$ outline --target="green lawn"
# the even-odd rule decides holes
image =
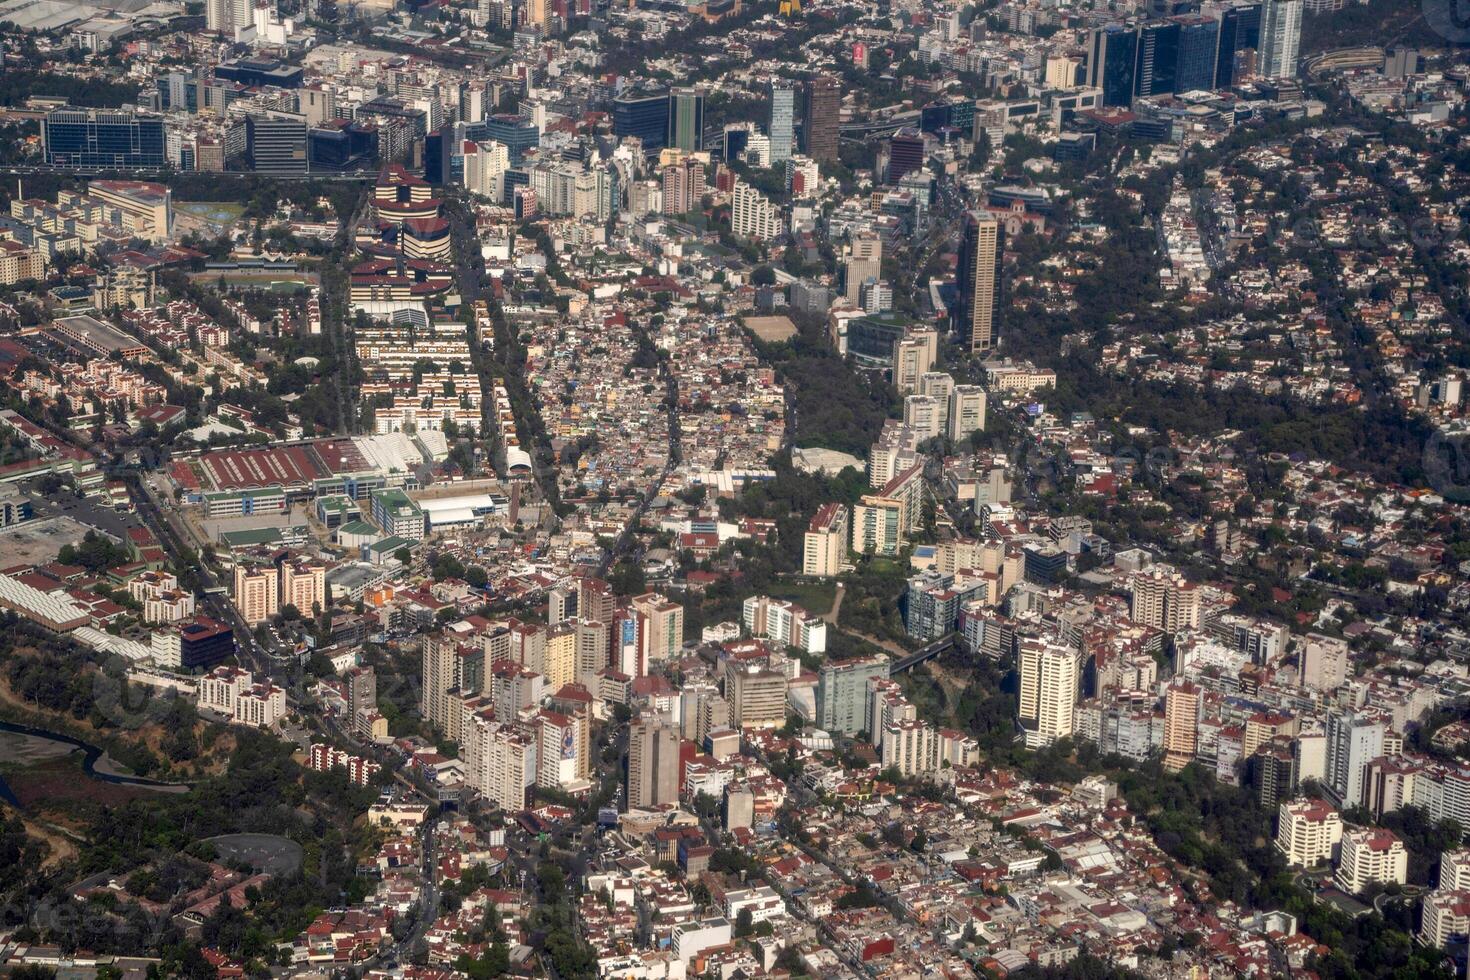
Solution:
[[[771,597],[791,601],[819,616],[824,615],[831,610],[835,598],[836,584],[832,582],[803,583],[799,582],[775,582],[767,592]]]

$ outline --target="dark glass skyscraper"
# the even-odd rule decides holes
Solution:
[[[613,100],[613,133],[618,138],[631,136],[641,139],[645,151],[657,151],[665,146],[668,133],[670,100],[666,94],[649,96],[624,97]]]
[[[1178,59],[1175,81],[1175,91],[1179,93],[1213,89],[1215,80],[1216,54],[1219,32],[1219,22],[1211,18],[1194,16],[1179,18]]]
[[[1259,3],[1251,3],[1225,9],[1220,16],[1219,23],[1215,78],[1215,88],[1225,88],[1234,85],[1236,57],[1239,52],[1247,49],[1256,50],[1259,45],[1261,7]]]
[[[56,166],[89,167],[152,168],[164,166],[166,159],[163,120],[159,117],[112,109],[64,108],[49,112],[43,121],[42,130],[47,163]]]
[[[1176,22],[1145,24],[1139,31],[1137,46],[1137,59],[1135,75],[1135,95],[1141,97],[1174,93],[1177,66],[1180,28]]]
[[[1134,29],[1115,24],[1092,31],[1089,51],[1089,86],[1102,89],[1102,105],[1106,107],[1129,107],[1134,93],[1138,37]]]

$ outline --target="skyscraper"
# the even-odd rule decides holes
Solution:
[[[666,94],[646,96],[626,96],[614,100],[612,106],[613,134],[618,137],[637,137],[641,142],[645,152],[655,151],[665,146],[668,133],[670,97]]]
[[[838,82],[833,76],[819,75],[807,82],[803,129],[806,155],[819,162],[835,162],[838,158],[838,136],[840,97]]]
[[[704,108],[704,95],[695,88],[672,89],[668,95],[668,111],[666,145],[690,152],[703,150]]]
[[[925,157],[925,139],[920,131],[910,126],[898,130],[890,139],[890,153],[887,179],[890,184],[897,184],[906,174],[923,169]]]
[[[1385,727],[1382,721],[1348,712],[1334,711],[1328,715],[1326,730],[1327,753],[1326,770],[1326,790],[1343,807],[1352,807],[1363,803],[1366,771],[1369,763],[1383,754]]]
[[[1183,17],[1178,19],[1179,28],[1175,91],[1180,93],[1209,90],[1214,87],[1217,48],[1220,22],[1211,18],[1203,17]]]
[[[1237,83],[1236,62],[1241,51],[1254,51],[1259,45],[1261,18],[1261,3],[1250,3],[1227,8],[1220,12],[1215,71],[1215,88],[1226,88]]]
[[[1258,49],[1259,75],[1264,78],[1296,78],[1302,15],[1302,0],[1265,0],[1262,6],[1260,38]]]
[[[1000,290],[1000,260],[1003,246],[1000,225],[995,217],[987,213],[973,212],[968,215],[959,260],[961,321],[959,329],[968,341],[972,353],[985,352],[994,347],[995,313]]]
[[[675,730],[658,720],[640,719],[630,725],[628,746],[627,803],[629,808],[653,807],[677,801],[679,790],[679,740]]]
[[[1070,648],[1035,639],[1022,641],[1019,651],[1019,718],[1027,748],[1041,748],[1072,734],[1077,686],[1077,659],[1075,651]]]
[[[1088,85],[1102,90],[1102,105],[1106,107],[1128,107],[1134,94],[1138,36],[1133,29],[1117,24],[1093,30],[1090,39],[1088,61]]]
[[[1178,62],[1179,24],[1171,22],[1144,25],[1139,31],[1135,77],[1135,95],[1142,97],[1173,93],[1175,89],[1176,70]]]
[[[1177,772],[1193,761],[1197,747],[1198,713],[1200,690],[1196,685],[1188,681],[1180,681],[1168,686],[1165,693],[1165,726],[1163,738],[1164,759],[1163,763],[1165,770]]]
[[[769,128],[770,150],[771,162],[775,164],[789,159],[793,151],[794,139],[795,91],[789,84],[782,82],[773,82],[771,89],[771,104]]]
[[[547,33],[549,26],[549,5],[547,0],[531,0],[523,7],[526,25],[538,28],[543,34]]]

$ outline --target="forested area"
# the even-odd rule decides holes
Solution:
[[[837,354],[826,335],[822,318],[796,315],[799,333],[788,342],[773,344],[755,342],[763,361],[772,365],[787,389],[795,435],[794,444],[801,448],[822,447],[849,453],[864,458],[881,430],[885,419],[899,415],[898,393],[876,373],[856,370],[847,359]]]
[[[0,105],[19,106],[32,96],[63,97],[76,106],[113,108],[136,101],[138,94],[137,84],[129,82],[117,82],[77,74],[8,68],[0,74]]]

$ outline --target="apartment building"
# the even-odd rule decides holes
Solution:
[[[1343,834],[1342,822],[1338,811],[1324,800],[1304,798],[1281,803],[1278,812],[1278,826],[1275,846],[1292,866],[1311,867],[1331,859],[1340,844]]]
[[[1177,574],[1160,571],[1151,571],[1135,576],[1132,584],[1131,619],[1172,633],[1187,629],[1198,629],[1200,620],[1200,598],[1196,586]]]
[[[245,564],[236,564],[234,571],[234,602],[244,620],[252,625],[269,620],[279,612],[279,572],[273,565],[253,566]]]
[[[1341,836],[1339,863],[1334,877],[1339,888],[1348,894],[1360,894],[1373,884],[1405,884],[1407,880],[1407,851],[1402,841],[1390,831],[1382,828],[1364,828],[1345,831]]]
[[[1074,650],[1041,640],[1027,639],[1021,643],[1018,658],[1020,678],[1019,703],[1019,719],[1027,748],[1041,748],[1072,734],[1078,685],[1077,655]]]
[[[803,574],[809,576],[832,577],[841,572],[847,548],[849,513],[844,505],[836,503],[821,504],[804,535]]]
[[[754,636],[768,639],[783,647],[794,647],[806,653],[813,654],[826,652],[827,626],[826,621],[793,603],[764,596],[747,597],[743,605],[743,621],[747,630]]]

